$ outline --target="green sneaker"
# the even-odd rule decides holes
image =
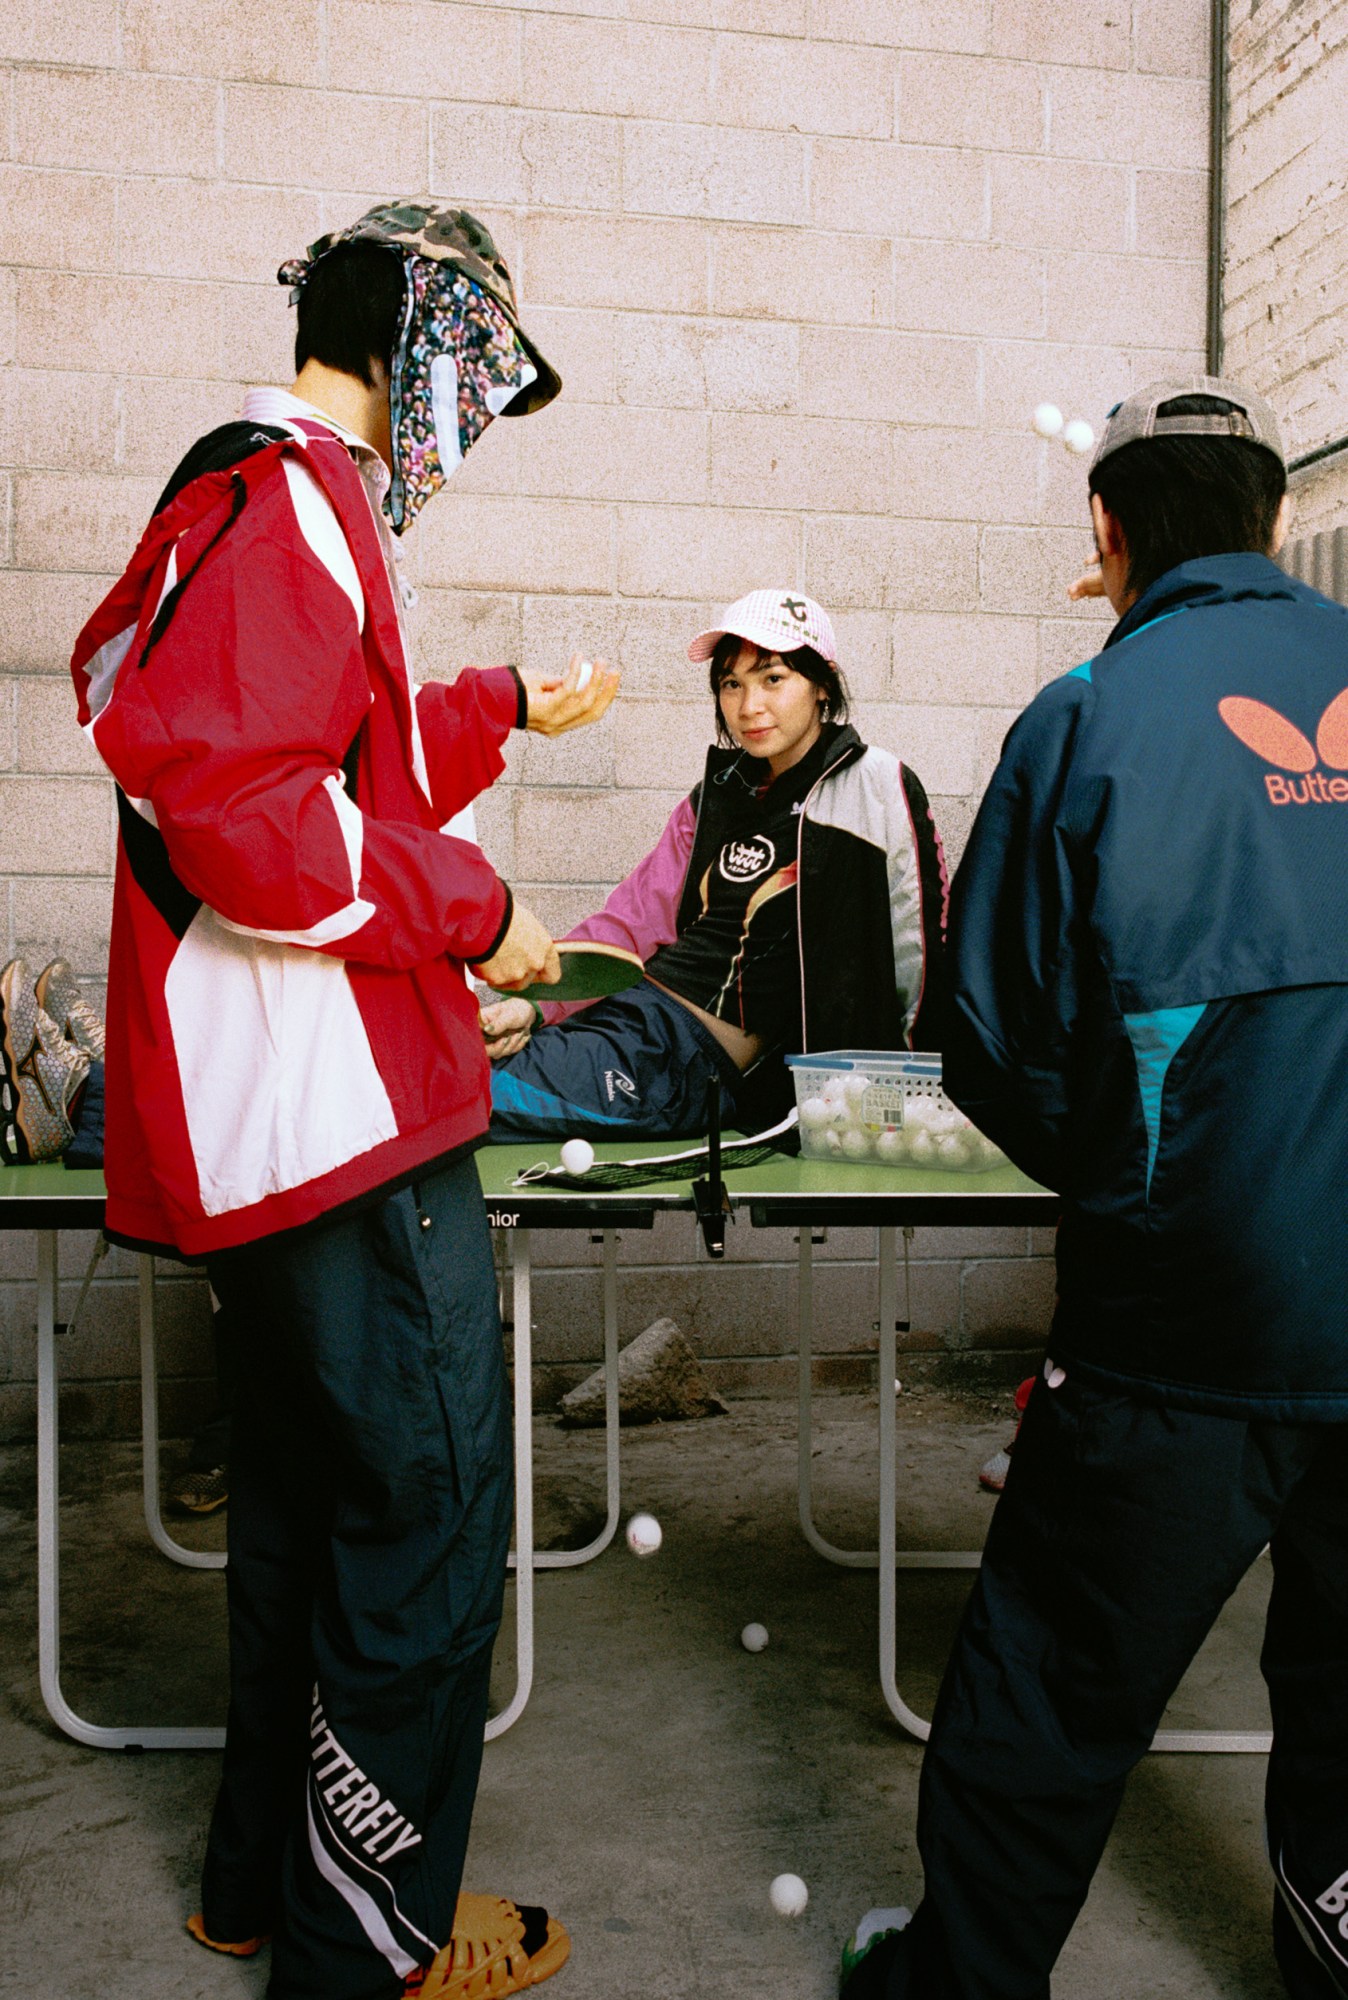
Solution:
[[[882,1984],[892,1952],[883,1948],[888,1940],[894,1939],[912,1921],[912,1913],[906,1906],[870,1910],[859,1922],[852,1936],[843,1948],[839,1987],[840,2000],[881,2000]]]

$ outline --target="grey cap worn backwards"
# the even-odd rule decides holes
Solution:
[[[1112,409],[1090,464],[1092,472],[1107,458],[1126,445],[1146,439],[1179,436],[1228,437],[1262,446],[1286,464],[1276,417],[1268,402],[1230,379],[1199,375],[1157,381],[1125,398]],[[1195,396],[1219,398],[1233,407],[1221,412],[1161,415],[1161,407],[1177,399]]]

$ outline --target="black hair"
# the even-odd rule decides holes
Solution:
[[[821,722],[846,722],[849,714],[848,690],[840,670],[812,648],[803,646],[777,655],[787,667],[801,674],[824,693],[826,699],[820,704]],[[726,631],[717,642],[710,661],[709,679],[715,705],[717,741],[728,746],[734,741],[726,725],[719,700],[721,685],[732,672],[743,644],[752,645],[757,662],[774,656],[774,649],[758,646]]]
[[[358,379],[368,388],[374,388],[372,362],[378,362],[390,373],[395,344],[399,336],[405,291],[402,253],[367,240],[355,239],[338,244],[315,264],[298,293],[295,363],[297,375],[311,358]]]
[[[1196,558],[1236,552],[1270,553],[1277,513],[1287,485],[1285,469],[1272,450],[1247,440],[1219,436],[1171,435],[1133,441],[1105,459],[1090,475],[1089,486],[1120,525],[1128,555],[1127,589],[1139,595],[1170,569]],[[1226,414],[1234,407],[1227,399],[1203,394],[1174,398],[1158,406],[1158,416]]]

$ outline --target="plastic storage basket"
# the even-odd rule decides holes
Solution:
[[[944,1096],[940,1055],[843,1050],[785,1058],[794,1075],[802,1152],[808,1158],[842,1163],[904,1166],[975,1173],[1006,1164],[1005,1155],[971,1125],[967,1117]]]

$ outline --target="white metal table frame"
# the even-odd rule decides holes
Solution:
[[[554,1195],[544,1202],[521,1202],[506,1216],[488,1197],[489,1221],[506,1232],[511,1246],[513,1328],[516,1534],[515,1687],[509,1703],[486,1724],[486,1740],[497,1738],[519,1720],[531,1694],[535,1661],[534,1572],[576,1567],[595,1559],[612,1543],[621,1516],[616,1227],[596,1217],[590,1200],[583,1220],[575,1214],[581,1203]],[[536,1551],[533,1544],[532,1286],[531,1232],[523,1219],[536,1206],[542,1226],[585,1226],[602,1240],[606,1522],[598,1535],[580,1550]],[[806,1541],[823,1558],[846,1567],[879,1571],[879,1682],[890,1713],[917,1740],[926,1742],[931,1726],[905,1702],[896,1680],[897,1584],[900,1569],[959,1570],[979,1567],[980,1551],[913,1551],[897,1549],[897,1411],[892,1389],[897,1374],[899,1240],[912,1226],[885,1221],[877,1227],[879,1432],[878,1549],[842,1549],[824,1538],[814,1523],[812,1479],[813,1237],[817,1222],[798,1214],[798,1516]],[[57,1725],[79,1742],[102,1748],[220,1748],[225,1737],[222,1728],[103,1726],[89,1723],[72,1711],[61,1690],[59,1664],[59,1406],[56,1374],[57,1230],[38,1230],[38,1511],[40,1679],[44,1702]],[[224,1555],[186,1549],[164,1527],[160,1505],[153,1258],[140,1263],[139,1292],[144,1514],[151,1541],[165,1556],[189,1568],[223,1568]],[[1156,1751],[1267,1754],[1272,1741],[1268,1732],[1162,1730],[1152,1740]],[[785,1208],[750,1191],[732,1198],[732,1208],[750,1207],[756,1227],[791,1226]],[[612,1220],[649,1227],[654,1210],[628,1196]],[[942,1221],[926,1202],[922,1219]],[[815,1204],[792,1196],[789,1209]]]

